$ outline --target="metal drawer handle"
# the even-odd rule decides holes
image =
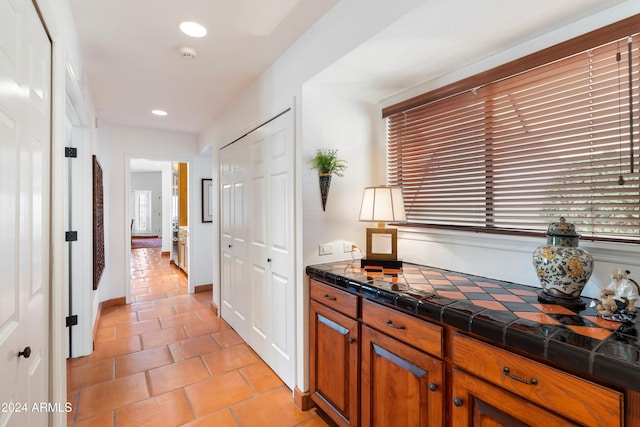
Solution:
[[[326,300],[333,301],[334,301],[338,298],[330,296],[327,294],[325,294],[324,297]]]
[[[538,381],[534,378],[533,377],[529,380],[527,380],[518,376],[514,375],[510,373],[510,369],[508,367],[504,367],[503,370],[504,375],[510,378],[528,385],[537,385]]]
[[[390,327],[395,328],[393,329],[398,329],[403,330],[407,328],[403,325],[396,325],[391,321],[393,320],[388,320],[386,324]]]

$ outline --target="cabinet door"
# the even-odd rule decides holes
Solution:
[[[311,397],[316,404],[340,426],[358,426],[358,387],[359,383],[358,348],[358,322],[312,300],[310,306],[310,379]]]
[[[542,427],[557,426],[578,426],[568,420],[542,408],[507,391],[486,382],[462,371],[454,369],[453,374],[453,392],[452,425],[459,426],[496,426],[513,427],[538,426]]]
[[[362,398],[361,417],[363,426],[443,426],[443,395],[444,391],[443,362],[427,354],[368,327],[362,326],[362,384],[361,388]]]

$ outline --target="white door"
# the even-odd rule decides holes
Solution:
[[[293,196],[294,143],[292,113],[288,112],[250,133],[245,137],[221,151],[220,181],[221,229],[222,316],[291,389],[295,386],[295,361],[294,357],[295,327],[294,251]]]
[[[246,236],[248,234],[246,217],[248,213],[247,204],[248,204],[246,179],[248,167],[245,145],[237,144],[222,150],[220,158],[220,187],[221,269],[221,316],[242,336],[246,336],[249,326],[247,319],[249,314],[248,285],[246,278],[247,251]]]
[[[0,376],[2,383],[0,390],[0,425],[31,426],[47,425],[47,411],[34,411],[33,404],[48,403],[49,323],[49,198],[50,166],[51,44],[31,0],[0,0],[0,281]]]
[[[295,383],[294,341],[295,337],[294,306],[293,196],[294,192],[293,183],[294,148],[293,139],[292,112],[289,112],[266,124],[252,134],[251,143],[251,234],[249,254],[252,304],[251,331],[248,341],[256,351],[283,380],[292,389]]]

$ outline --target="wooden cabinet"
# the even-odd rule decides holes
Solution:
[[[454,369],[453,375],[452,426],[503,426],[507,427],[530,426],[534,427],[563,426],[575,426],[579,425],[531,403],[526,400],[467,373]]]
[[[362,304],[362,321],[366,326],[362,326],[361,351],[362,355],[361,384],[361,417],[363,426],[443,426],[444,396],[444,364],[439,358],[442,354],[442,328],[365,299]]]
[[[362,337],[361,417],[363,426],[443,426],[443,396],[444,390],[443,377],[444,373],[443,362],[398,340],[392,338],[367,326],[362,326]]]
[[[452,413],[453,425],[494,425],[515,426],[520,425],[545,426],[558,425],[623,426],[623,409],[624,397],[622,393],[607,388],[521,356],[460,334],[454,334],[453,341],[453,404]]]
[[[310,395],[314,402],[340,426],[443,426],[444,380],[444,362],[430,354],[440,357],[442,350],[442,328],[366,300],[362,301],[362,323],[357,320],[360,297],[313,280],[311,284],[310,323]]]
[[[340,426],[359,426],[359,322],[355,319],[358,300],[356,296],[319,283],[311,281],[311,295],[313,299],[310,304],[310,396],[315,403]],[[340,312],[350,314],[350,317]]]
[[[438,325],[347,291],[311,279],[310,378],[311,396],[315,403],[341,426],[567,426],[636,426],[634,403],[640,401],[640,393],[629,394],[625,406],[625,394],[474,338],[451,327]]]

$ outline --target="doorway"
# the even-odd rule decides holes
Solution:
[[[165,160],[153,160],[141,158],[130,158],[129,177],[128,220],[131,248],[161,247],[162,254],[166,261],[179,267],[186,274],[188,270],[188,262],[183,255],[188,252],[188,240],[183,241],[182,251],[180,251],[179,240],[181,230],[188,230],[187,214],[188,210],[188,163]],[[182,164],[184,167],[184,175],[179,173]]]

